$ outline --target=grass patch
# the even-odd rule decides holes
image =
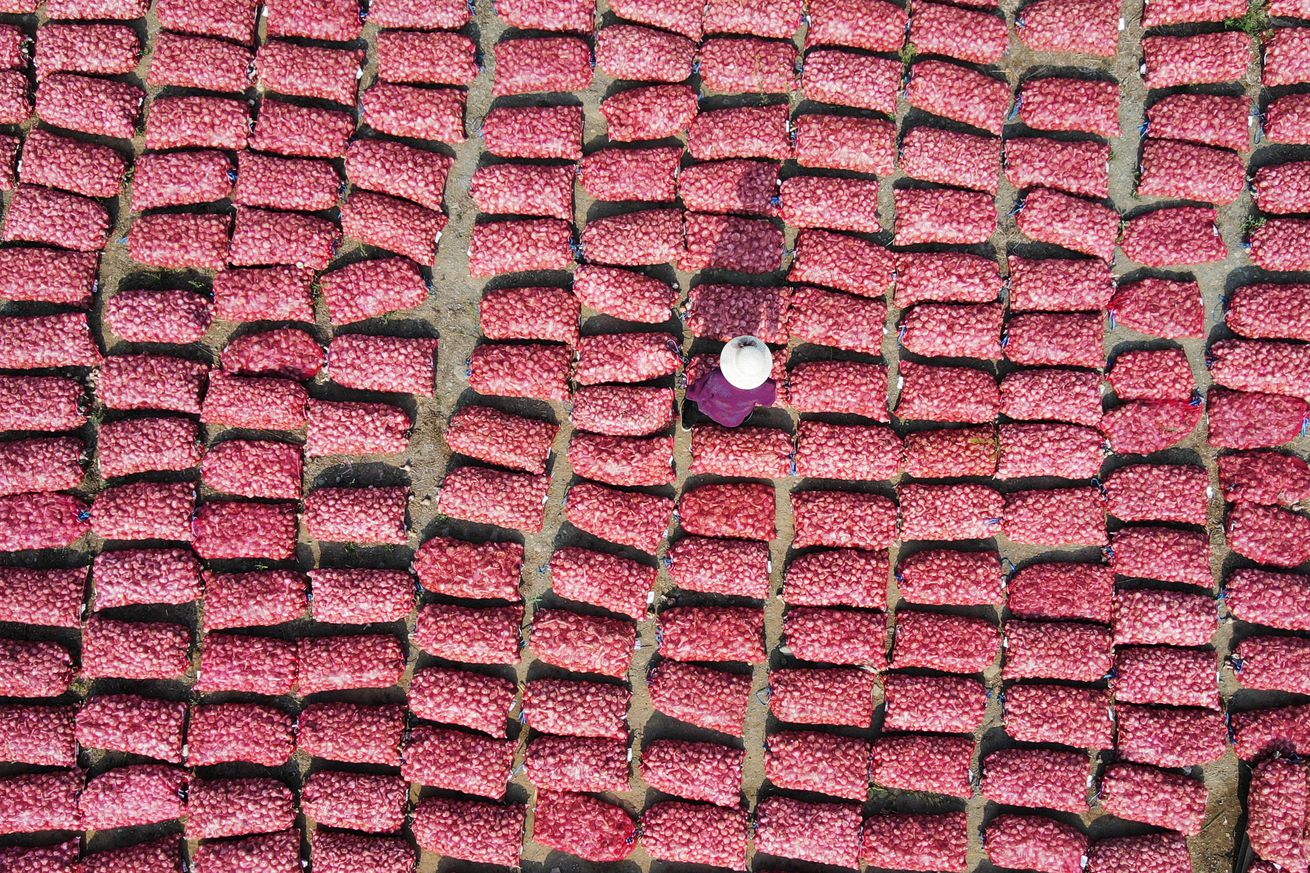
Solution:
[[[1240,30],[1254,37],[1258,37],[1269,27],[1270,19],[1267,10],[1267,0],[1252,0],[1247,11],[1244,15],[1231,17],[1225,20],[1224,24],[1231,29]]]

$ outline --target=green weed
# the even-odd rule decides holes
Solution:
[[[1254,37],[1259,37],[1269,26],[1269,16],[1266,8],[1268,0],[1252,0],[1247,11],[1244,15],[1231,17],[1225,20],[1225,25],[1231,29],[1240,30]]]

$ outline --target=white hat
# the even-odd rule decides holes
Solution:
[[[721,353],[719,363],[720,369],[728,382],[738,389],[748,390],[758,387],[770,378],[773,361],[771,351],[761,340],[752,336],[740,336],[733,339],[725,345]]]

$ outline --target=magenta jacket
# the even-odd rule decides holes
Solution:
[[[773,404],[776,398],[776,384],[771,378],[755,389],[741,389],[732,385],[717,367],[687,387],[686,398],[696,403],[702,412],[719,424],[728,427],[735,427],[743,423],[757,406],[768,406]]]

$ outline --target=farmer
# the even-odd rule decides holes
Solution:
[[[706,415],[719,424],[728,427],[735,427],[743,423],[757,406],[770,406],[776,399],[776,384],[770,377],[772,369],[772,354],[766,344],[754,336],[739,336],[725,344],[716,367],[687,387],[686,398],[695,402]]]

